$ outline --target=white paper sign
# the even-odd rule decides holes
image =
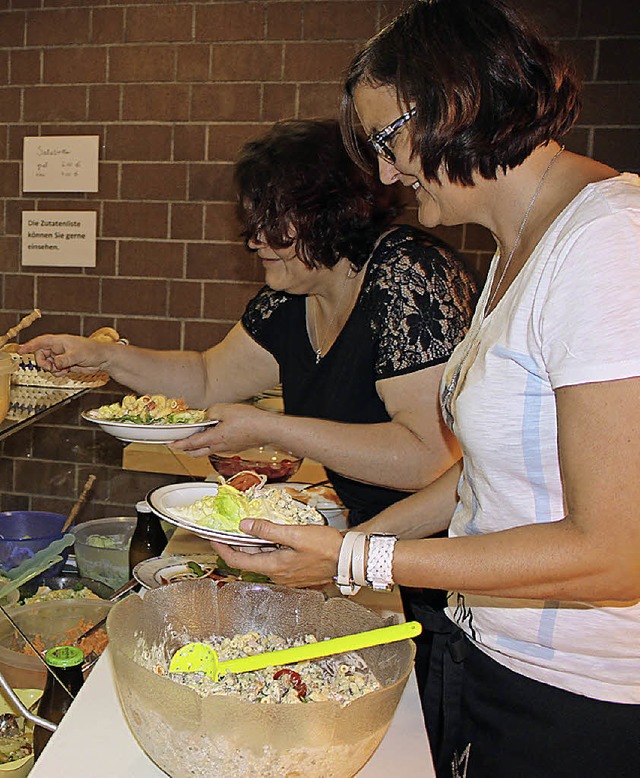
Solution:
[[[23,145],[23,192],[98,192],[98,182],[99,136],[49,136],[25,137]]]
[[[96,226],[97,220],[95,211],[78,212],[66,211],[22,211],[22,266],[34,266],[38,265],[55,266],[96,267]]]

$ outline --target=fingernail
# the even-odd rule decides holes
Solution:
[[[240,522],[240,527],[243,531],[247,533],[251,533],[253,528],[253,519],[245,519]]]

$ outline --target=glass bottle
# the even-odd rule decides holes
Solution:
[[[159,517],[153,512],[145,499],[136,504],[137,522],[131,541],[129,549],[129,561],[130,575],[137,564],[147,559],[160,555],[167,544],[167,537],[161,525]]]
[[[45,661],[53,672],[48,672],[43,693],[38,708],[38,716],[48,720],[55,724],[59,724],[84,682],[82,667],[84,655],[81,649],[76,646],[59,646],[49,649],[45,654]],[[53,733],[37,724],[34,728],[34,758],[38,758]],[[53,674],[64,684],[64,689]]]

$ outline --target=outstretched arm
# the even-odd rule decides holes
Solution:
[[[278,367],[275,359],[249,336],[238,323],[220,343],[202,354],[194,351],[163,351],[99,342],[86,338],[69,335],[42,335],[24,344],[19,353],[35,353],[37,364],[56,374],[62,374],[71,369],[87,372],[104,370],[117,381],[139,393],[159,393],[175,397],[183,397],[191,407],[205,407],[218,402],[233,402],[246,399],[278,382]]]
[[[622,380],[563,387],[557,391],[558,434],[560,458],[567,510],[564,518],[556,522],[528,525],[494,533],[464,537],[398,541],[394,557],[393,572],[396,583],[515,598],[554,599],[587,602],[616,601],[622,603],[640,600],[640,524],[636,518],[640,496],[640,377]],[[333,528],[280,527],[263,521],[247,522],[245,530],[291,547],[257,556],[216,548],[232,565],[267,574],[276,582],[299,587],[335,576],[340,543]],[[386,526],[376,519],[364,528],[398,531],[399,527]],[[415,506],[428,499],[434,484],[413,500]]]
[[[327,467],[355,480],[411,491],[424,487],[447,471],[460,457],[457,443],[442,422],[438,405],[438,389],[443,369],[440,365],[409,374],[379,381],[377,388],[391,418],[390,422],[374,424],[349,424],[305,417],[276,415],[247,406],[231,405],[214,405],[210,410],[210,417],[220,419],[221,423],[213,428],[175,444],[175,447],[200,455],[214,451],[236,451],[248,446],[269,442],[281,448],[320,462]]]

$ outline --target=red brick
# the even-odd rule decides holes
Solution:
[[[614,81],[635,81],[640,80],[639,70],[640,56],[640,39],[622,39],[600,40],[597,80]]]
[[[263,37],[265,24],[264,3],[242,2],[228,3],[222,2],[209,5],[198,5],[196,13],[196,41],[222,41],[257,40]]]
[[[0,114],[3,122],[19,121],[20,117],[20,102],[21,88],[4,87],[0,91]]]
[[[273,83],[263,85],[262,119],[268,122],[273,122],[288,118],[294,118],[299,114],[297,109],[299,88],[294,84],[283,84]],[[306,91],[307,86],[303,87]]]
[[[141,280],[128,278],[126,279],[103,279],[102,286],[102,312],[116,315],[129,314],[163,316],[167,313],[167,283],[163,280]]]
[[[228,241],[237,242],[242,240],[241,235],[244,226],[238,215],[237,203],[218,203],[207,205],[205,215],[205,239],[212,241]]]
[[[85,276],[72,276],[65,271],[65,275],[40,276],[38,283],[38,299],[39,307],[48,311],[66,312],[70,310],[77,312],[89,312],[98,310],[99,298],[99,279]],[[55,271],[60,274],[60,267]]]
[[[23,209],[27,211],[36,209],[35,201],[24,199],[7,199],[5,209],[5,230],[8,235],[21,235],[22,213]]]
[[[124,39],[124,8],[100,8],[94,7],[92,16],[91,42],[100,44],[115,43],[121,43]]]
[[[86,193],[87,200],[112,200],[118,198],[118,164],[101,161],[99,165],[99,191],[94,193]]]
[[[87,275],[102,277],[115,275],[116,269],[115,255],[116,253],[116,241],[99,238],[97,242],[96,259],[96,264],[95,268],[86,268],[85,271]],[[97,329],[97,326],[92,329]]]
[[[13,84],[36,84],[41,82],[41,52],[37,50],[26,49],[24,50],[12,50],[10,53],[10,82]]]
[[[277,43],[259,43],[255,42],[250,44],[212,44],[212,81],[264,81],[275,80],[281,78],[283,51],[282,45]]]
[[[44,50],[43,55],[43,82],[68,84],[79,83],[100,83],[106,81],[106,50],[102,48],[95,48],[87,46],[81,47],[68,47]]]
[[[25,18],[25,14],[14,11],[6,11],[0,13],[0,46],[15,47],[20,47],[24,45]]]
[[[25,87],[24,92],[24,105],[23,114],[26,121],[38,122],[53,121],[82,121],[86,119],[87,111],[87,89],[83,86],[43,86],[41,87]],[[3,110],[1,115],[6,116]]]
[[[264,272],[260,263],[255,254],[247,250],[243,244],[237,243],[203,243],[187,245],[187,277],[192,279],[213,280],[229,280],[248,281],[262,285],[264,278]]]
[[[122,326],[118,323],[116,329],[125,334],[132,344],[142,347],[168,349],[179,349],[181,342],[181,331],[180,322],[164,318],[158,319],[146,319],[128,318]]]
[[[640,34],[640,17],[636,0],[610,0],[606,2],[599,0],[583,0],[580,4],[580,20],[579,35],[584,36],[634,35]]]
[[[127,11],[125,40],[130,41],[151,41],[155,42],[166,41],[187,41],[192,40],[193,11],[191,5],[180,6],[176,5],[165,5],[160,8],[151,7],[145,8],[132,8]]]
[[[212,124],[209,129],[209,141],[207,159],[214,161],[235,161],[244,145],[249,141],[260,137],[270,125],[258,124],[230,124]]]
[[[181,281],[170,281],[169,286],[169,316],[176,318],[201,318],[202,302],[202,284],[197,282]]]
[[[183,246],[177,243],[154,241],[135,241],[121,240],[119,248],[119,257],[118,268],[120,276],[138,276],[148,278],[180,278],[183,274]]]
[[[143,85],[125,85],[123,89],[123,120],[128,121],[134,120],[145,121],[181,121],[189,118],[189,86],[180,84],[162,85],[147,84]]]
[[[309,84],[300,89],[299,114],[302,117],[337,117],[339,113],[339,109],[342,92],[342,88],[341,84],[332,83],[330,84]]]
[[[235,197],[235,189],[233,183],[233,165],[224,163],[211,163],[207,164],[194,164],[190,166],[189,183],[189,200],[222,201],[233,201]]]
[[[168,206],[164,203],[152,203],[130,202],[104,202],[102,234],[108,237],[147,238],[166,238],[168,227]]]
[[[240,283],[210,282],[204,284],[204,297],[203,314],[205,318],[217,320],[227,320],[236,321],[240,319],[250,299],[254,297],[261,285],[256,284]]]
[[[184,342],[184,348],[189,350],[204,351],[216,345],[224,339],[235,323],[236,322],[197,322],[189,321],[184,324],[185,335]]]
[[[0,197],[19,197],[21,193],[20,190],[19,164],[16,162],[0,162]]]
[[[37,125],[29,125],[23,124],[17,125],[14,124],[10,125],[5,125],[8,133],[7,137],[8,147],[8,159],[22,160],[23,156],[23,141],[24,137],[38,135],[39,129]]]
[[[91,17],[89,8],[78,8],[76,9],[46,10],[31,11],[27,13],[26,35],[26,42],[28,46],[47,46],[65,44],[85,44],[89,42]]]
[[[107,128],[106,143],[106,157],[111,160],[130,160],[134,161],[157,160],[171,160],[171,126],[151,125],[121,124],[119,125],[111,125]]]
[[[17,272],[20,268],[19,260],[20,254],[20,239],[17,237],[4,237],[0,236],[0,270],[4,272]]]
[[[284,79],[290,81],[308,81],[312,82],[325,81],[337,81],[341,82],[344,71],[359,48],[356,44],[348,43],[319,42],[305,43],[287,42],[285,46],[285,56]]]
[[[270,3],[267,7],[267,31],[266,38],[273,40],[299,40],[303,37],[302,32],[303,5],[299,2],[282,2],[280,3]]]
[[[0,86],[9,85],[9,51],[0,51]]]
[[[593,153],[594,158],[622,172],[640,172],[640,134],[636,128],[596,128],[594,132]]]
[[[203,239],[204,205],[197,203],[173,203],[171,207],[171,214],[170,237],[174,240],[199,240]]]
[[[196,81],[206,81],[209,79],[210,67],[210,49],[208,45],[189,44],[177,47],[177,75],[176,80],[189,82]]]
[[[4,307],[7,308],[18,301],[27,308],[35,306],[35,275],[23,273],[19,275],[5,275],[4,286]]]
[[[135,164],[123,164],[121,171],[121,195],[122,199],[157,200],[184,200],[187,189],[187,169],[184,164],[174,163],[137,163]]]
[[[259,117],[260,105],[260,87],[256,84],[213,84],[201,85],[197,84],[193,86],[191,119],[197,121],[201,120],[212,121],[248,121],[255,120]]]
[[[304,39],[309,40],[317,40],[366,39],[370,37],[376,32],[377,12],[377,2],[353,2],[349,0],[341,2],[324,2],[317,0],[312,3],[306,3],[304,7]]]
[[[91,85],[88,91],[88,120],[110,122],[120,120],[120,98],[121,90],[120,86],[108,85]]]
[[[109,55],[109,81],[114,83],[127,82],[139,83],[144,82],[173,81],[176,52],[175,47],[162,45],[158,46],[137,46],[124,46],[111,48]]]
[[[593,83],[585,85],[583,97],[583,110],[579,120],[580,125],[590,124],[601,125],[640,125],[640,82],[612,84]]]
[[[205,159],[206,147],[206,125],[188,124],[176,124],[174,127],[173,158],[177,161],[199,161]]]

